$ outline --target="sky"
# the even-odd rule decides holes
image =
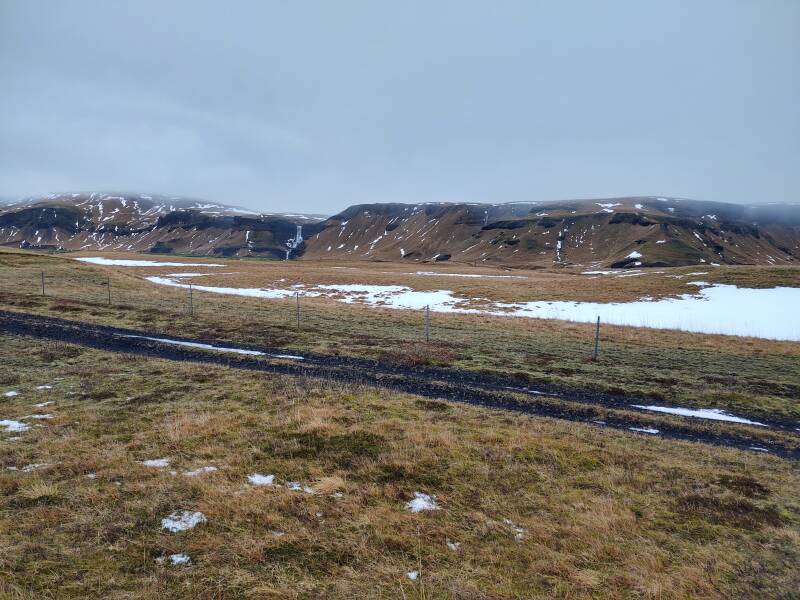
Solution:
[[[352,204],[375,202],[515,202],[640,195],[658,195],[745,203],[800,202],[800,8],[798,0],[435,1],[168,1],[0,0],[0,197],[12,198],[56,192],[122,191],[189,196],[264,210],[333,214]]]

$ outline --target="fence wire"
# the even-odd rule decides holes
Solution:
[[[535,319],[506,319],[471,315],[445,315],[427,310],[398,310],[357,303],[341,303],[335,300],[306,297],[301,292],[289,298],[275,299],[228,296],[191,288],[170,287],[148,282],[139,276],[116,272],[106,274],[90,268],[43,271],[39,268],[22,266],[4,267],[0,264],[0,293],[12,294],[20,298],[44,298],[51,311],[68,313],[73,310],[69,303],[93,305],[96,316],[101,317],[101,306],[117,313],[116,321],[141,323],[143,317],[124,319],[125,311],[151,314],[147,329],[167,331],[171,322],[189,318],[202,324],[209,337],[219,337],[236,325],[238,336],[251,343],[323,348],[333,353],[382,348],[388,352],[408,351],[406,345],[423,343],[442,353],[443,358],[465,352],[492,360],[502,357],[506,365],[524,370],[526,355],[541,354],[550,340],[536,335]],[[566,349],[575,356],[591,354],[598,339],[593,326],[586,342],[558,339],[560,351]]]

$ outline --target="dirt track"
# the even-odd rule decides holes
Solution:
[[[530,388],[513,379],[462,370],[424,367],[407,367],[365,359],[294,352],[290,354],[303,359],[279,358],[288,354],[285,349],[257,347],[212,340],[183,339],[169,336],[171,340],[263,352],[264,356],[242,355],[195,348],[150,340],[146,337],[167,337],[156,333],[122,329],[21,313],[0,311],[0,330],[8,333],[81,345],[106,351],[141,355],[170,360],[220,364],[233,368],[291,375],[306,376],[381,387],[422,396],[532,415],[556,418],[624,430],[643,425],[634,415],[606,414],[605,409],[623,409],[631,413],[638,412],[630,405],[647,402],[636,398],[623,398],[582,390],[548,385]],[[732,427],[720,422],[711,423],[687,418],[687,427],[659,421],[657,425],[660,437],[698,442],[750,450],[754,447],[765,447],[764,440],[747,434],[747,427]],[[768,446],[769,454],[800,460],[800,448],[775,443]],[[772,429],[793,433],[793,423],[757,418]],[[658,416],[647,412],[651,419]]]

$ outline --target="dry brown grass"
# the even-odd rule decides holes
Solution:
[[[6,255],[6,264],[23,264],[32,270],[27,277],[31,286],[36,287],[39,267],[45,259],[50,264],[84,256],[189,262],[211,262],[225,265],[219,269],[198,268],[197,272],[210,273],[194,282],[200,285],[243,287],[287,287],[293,284],[313,285],[358,283],[381,285],[407,285],[419,290],[449,289],[466,298],[489,298],[499,301],[514,302],[534,299],[549,300],[571,300],[604,302],[636,300],[645,294],[654,298],[686,293],[688,281],[700,279],[711,282],[735,284],[745,287],[773,287],[777,285],[800,286],[800,267],[721,266],[700,265],[689,267],[644,269],[641,276],[621,277],[581,275],[590,268],[543,270],[515,269],[457,264],[413,265],[385,262],[300,260],[288,262],[253,259],[240,259],[156,256],[133,253],[74,252],[61,257],[18,252]],[[152,267],[98,268],[72,262],[73,268],[82,269],[88,283],[94,282],[97,299],[103,301],[105,291],[102,284],[108,272],[137,279],[152,275],[164,275],[178,271],[192,271],[191,267]],[[454,277],[453,274],[483,275],[491,278]],[[415,275],[417,271],[442,274],[441,276]],[[62,304],[65,310],[70,310],[68,304]],[[90,274],[99,273],[94,280]]]
[[[2,419],[29,415],[34,401],[55,400],[46,410],[55,416],[20,434],[0,434],[0,466],[19,466],[47,462],[52,466],[25,472],[0,469],[0,594],[5,597],[112,598],[354,598],[580,598],[791,597],[799,582],[795,566],[800,558],[800,477],[795,465],[770,456],[632,435],[582,425],[494,412],[324,381],[246,373],[225,368],[142,359],[122,360],[98,351],[77,348],[65,359],[58,358],[58,345],[1,336],[2,362],[17,372],[19,396],[2,402]],[[160,529],[160,519],[177,509],[203,511],[208,522],[181,534]],[[412,514],[403,507],[416,490],[435,495],[442,510]],[[246,482],[249,473],[275,474],[280,487],[253,487]],[[178,567],[155,560],[182,551],[193,557],[191,566]],[[136,461],[165,457],[172,461],[166,469],[146,467]],[[191,477],[183,472],[211,464],[219,470]],[[315,494],[287,489],[290,480],[313,487]],[[94,390],[113,389],[112,396],[95,401]],[[405,577],[413,569],[422,573],[416,582]],[[35,391],[42,382],[54,385],[51,391]],[[449,550],[447,542],[460,542],[458,551]]]
[[[687,293],[687,281],[702,279],[706,281],[737,284],[746,287],[773,287],[777,285],[800,286],[800,268],[792,267],[705,266],[645,269],[642,276],[632,277],[587,276],[580,273],[591,269],[525,270],[457,264],[413,265],[384,262],[299,260],[289,262],[248,259],[175,258],[155,256],[151,259],[184,262],[211,262],[223,264],[224,268],[197,270],[213,274],[196,281],[200,285],[245,287],[284,287],[298,283],[306,286],[355,283],[385,285],[407,285],[419,290],[449,289],[466,298],[490,298],[494,300],[511,302],[535,299],[550,300],[572,300],[606,302],[635,300],[644,295],[655,297]],[[133,276],[164,275],[184,268],[126,268]],[[100,253],[109,258],[150,259],[147,255],[132,253]],[[76,252],[67,256],[98,256],[98,252]],[[452,274],[484,275],[492,278],[456,277]],[[441,276],[415,275],[417,271],[442,274]],[[232,274],[214,275],[213,271]],[[688,274],[704,272],[702,276]]]
[[[177,269],[98,268],[65,258],[0,252],[0,307],[185,336],[222,339],[237,343],[265,344],[324,353],[367,356],[406,366],[439,365],[504,373],[527,379],[532,384],[553,383],[676,404],[719,407],[764,418],[770,415],[800,418],[800,406],[794,401],[800,392],[800,343],[603,325],[601,332],[601,361],[589,361],[594,331],[591,324],[469,315],[433,314],[431,344],[423,343],[424,320],[421,313],[342,304],[333,300],[303,299],[301,330],[295,328],[293,302],[195,293],[195,315],[187,315],[187,292],[145,282],[143,274],[171,272]],[[608,299],[606,291],[654,295],[685,290],[685,280],[654,274],[633,278],[588,280],[580,275],[539,271],[526,272],[529,280],[484,280],[409,276],[407,266],[387,264],[238,261],[212,260],[228,265],[219,271],[236,271],[235,283],[261,286],[284,278],[280,284],[338,282],[406,283],[421,289],[446,287],[478,295],[476,286],[489,285],[483,292],[502,298],[506,294],[540,298],[556,292],[587,299]],[[759,281],[794,285],[800,269],[735,267],[714,269],[702,268],[716,276],[755,285]],[[60,299],[31,296],[42,268],[47,270],[49,291]],[[114,304],[105,307],[105,275],[111,277]],[[203,280],[227,285],[224,275]],[[475,272],[508,274],[499,270],[477,268]],[[71,307],[69,312],[52,309],[61,303]],[[465,270],[452,265],[440,267],[449,272]],[[669,270],[671,274],[693,272],[686,268]]]

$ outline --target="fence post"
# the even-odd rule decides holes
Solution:
[[[111,293],[110,276],[108,276],[107,279],[107,303],[110,307],[111,303]]]
[[[599,352],[599,342],[600,322],[600,318],[598,315],[597,319],[596,324],[595,338],[593,356],[593,360],[597,360]]]
[[[189,311],[190,315],[193,315],[193,298],[192,285],[190,282],[189,287]]]
[[[430,314],[429,305],[426,305],[425,326],[425,337],[426,343],[429,342],[430,336]]]
[[[41,282],[42,296],[45,296],[45,278],[44,271],[42,271],[41,274]]]
[[[300,328],[300,311],[299,296],[299,292],[296,292],[296,324],[298,331]]]

